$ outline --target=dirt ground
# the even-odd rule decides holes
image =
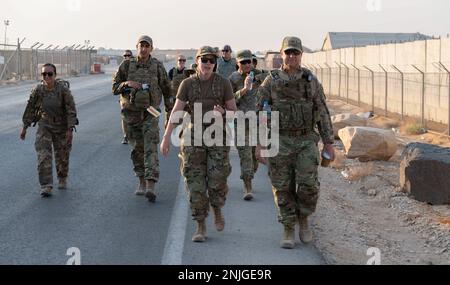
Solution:
[[[379,248],[381,255],[381,264],[445,264],[450,265],[450,205],[442,206],[432,206],[409,198],[399,187],[399,167],[401,154],[406,144],[415,141],[439,144],[443,146],[450,146],[450,138],[438,134],[408,135],[403,133],[401,123],[375,115],[369,122],[369,126],[395,129],[398,137],[398,152],[389,162],[380,161],[365,163],[345,158],[342,143],[336,142],[337,154],[338,158],[331,168],[320,168],[321,192],[317,211],[312,218],[316,246],[324,255],[328,264],[366,264],[373,255],[368,255],[369,248]],[[336,100],[330,100],[328,105],[332,114],[364,112],[363,110]]]

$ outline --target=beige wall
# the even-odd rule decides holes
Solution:
[[[422,108],[425,120],[445,124],[449,123],[449,77],[446,71],[439,67],[439,61],[450,70],[450,38],[445,38],[404,43],[376,45],[371,46],[322,51],[309,54],[305,53],[303,57],[303,64],[317,74],[324,87],[325,93],[333,96],[337,96],[366,104],[382,110],[386,109],[390,112],[401,114],[403,104],[403,114],[422,119]],[[424,98],[422,107],[422,95],[423,85],[422,74],[413,67],[413,64],[426,73]],[[400,73],[391,66],[394,65],[404,73],[403,86],[403,103],[402,100],[402,82]],[[364,66],[374,71],[374,77],[373,82],[371,74]],[[386,93],[386,75],[380,65],[388,72]],[[374,99],[372,103],[372,83],[374,83]]]

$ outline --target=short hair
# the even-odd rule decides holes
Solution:
[[[55,74],[57,74],[56,66],[54,64],[50,63],[47,63],[43,65],[42,68],[48,67],[52,67],[54,71]]]

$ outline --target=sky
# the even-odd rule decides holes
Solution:
[[[218,1],[214,0],[134,0],[127,1],[109,0],[0,0],[0,42],[4,43],[5,19],[10,21],[7,31],[7,43],[17,42],[17,38],[26,38],[23,46],[28,47],[37,42],[63,46],[75,44],[83,44],[88,39],[93,46],[118,49],[133,49],[140,34],[146,34],[152,37],[156,48],[163,49],[192,48],[196,49],[203,45],[217,46],[221,47],[225,44],[230,44],[234,50],[247,49],[254,51],[279,50],[283,37],[289,35],[301,37],[304,45],[314,50],[320,49],[327,32],[420,32],[428,35],[445,36],[450,32],[450,1],[446,0],[280,0],[273,1],[237,0]]]

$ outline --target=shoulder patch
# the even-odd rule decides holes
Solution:
[[[274,79],[276,80],[280,78],[279,71],[280,70],[271,70],[270,72],[270,76]]]

